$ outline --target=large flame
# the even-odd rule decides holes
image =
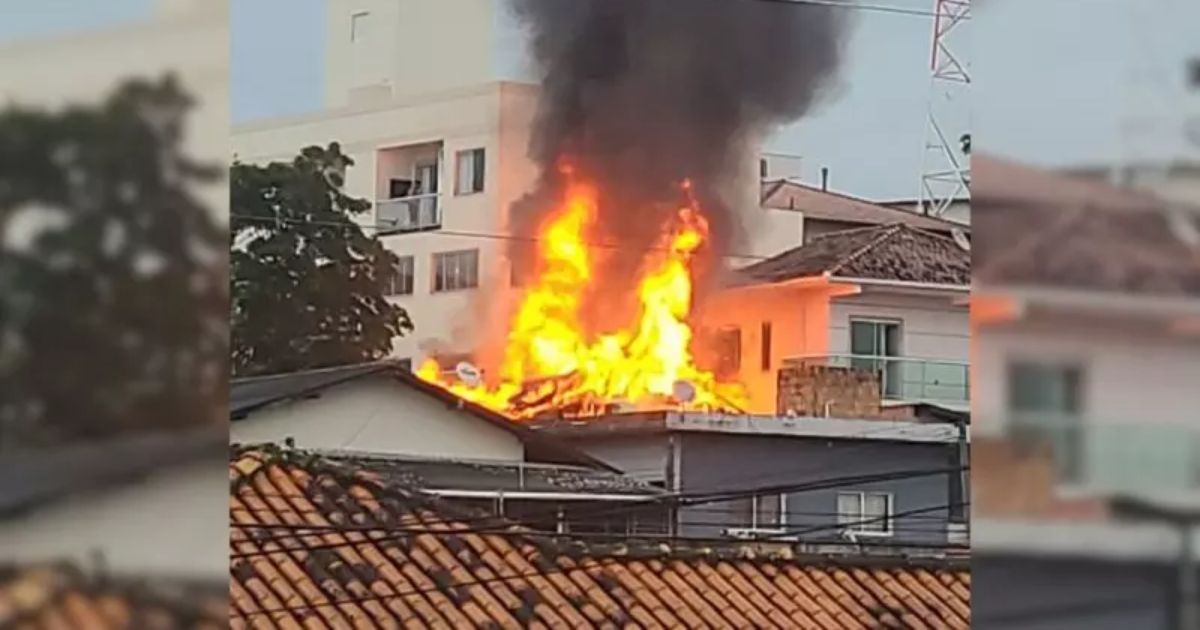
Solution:
[[[664,229],[663,243],[645,255],[638,287],[639,314],[623,328],[589,335],[581,316],[583,300],[594,279],[595,262],[585,238],[598,215],[596,191],[587,184],[572,182],[567,188],[565,201],[540,229],[536,275],[512,317],[503,358],[496,375],[473,385],[446,378],[435,360],[426,361],[417,372],[422,379],[444,386],[464,398],[515,417],[528,417],[553,409],[569,409],[576,416],[598,411],[618,402],[638,408],[673,406],[732,409],[744,406],[745,390],[736,383],[719,383],[712,373],[696,367],[692,352],[693,333],[687,321],[692,308],[693,287],[692,266],[695,255],[708,237],[707,224],[691,198]],[[683,382],[694,392],[681,401],[675,399]]]

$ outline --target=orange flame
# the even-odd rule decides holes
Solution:
[[[577,414],[600,409],[617,401],[639,408],[684,404],[673,399],[678,382],[689,382],[695,393],[685,406],[693,408],[741,408],[746,401],[745,389],[735,383],[719,383],[712,373],[696,367],[692,353],[692,331],[687,322],[692,306],[693,281],[691,269],[695,254],[708,237],[707,221],[697,212],[695,201],[680,209],[659,247],[645,257],[638,287],[639,316],[624,329],[595,335],[587,334],[581,320],[581,309],[595,266],[584,238],[598,213],[596,190],[585,184],[573,183],[568,187],[565,203],[542,228],[538,242],[538,273],[513,316],[498,378],[486,383],[466,384],[445,379],[435,360],[426,361],[417,372],[420,378],[443,386],[464,398],[514,417],[528,417],[550,409],[573,408]],[[689,182],[683,182],[690,199]]]

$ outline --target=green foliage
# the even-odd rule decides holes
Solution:
[[[370,202],[345,195],[343,188],[345,172],[353,163],[334,142],[326,148],[310,146],[290,163],[277,162],[262,166],[235,163],[231,170],[232,370],[238,376],[284,372],[375,360],[389,355],[393,339],[413,329],[406,312],[384,299],[383,288],[393,276],[398,259],[377,240],[365,234],[353,218],[370,210]]]
[[[192,163],[182,152],[182,130],[192,101],[169,76],[159,81],[133,81],[122,85],[100,104],[52,110],[15,106],[0,109],[0,447],[98,437],[125,431],[185,426],[225,419],[228,295],[222,251],[225,235],[211,211],[194,195],[195,186],[218,182],[220,170]]]

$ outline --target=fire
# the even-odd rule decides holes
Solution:
[[[692,351],[693,332],[687,321],[692,308],[693,284],[692,263],[708,235],[708,226],[691,197],[665,229],[662,242],[645,256],[637,289],[639,316],[619,330],[589,334],[582,322],[582,306],[596,266],[585,238],[598,217],[597,192],[587,184],[574,182],[568,186],[563,204],[539,230],[537,274],[512,317],[502,361],[495,376],[475,385],[447,380],[434,360],[428,360],[418,371],[418,377],[444,387],[464,398],[515,417],[529,417],[551,409],[568,410],[580,416],[620,401],[641,408],[684,405],[673,398],[681,381],[690,384],[694,392],[686,407],[736,409],[745,406],[745,391],[739,384],[719,382],[712,373],[696,367]]]

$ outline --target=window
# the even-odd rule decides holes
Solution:
[[[483,148],[457,152],[456,194],[461,195],[482,192],[484,188],[485,160],[485,153]]]
[[[893,533],[893,497],[891,493],[879,492],[844,492],[837,495],[838,524],[848,530],[859,534],[889,535]]]
[[[470,289],[478,287],[478,250],[464,250],[433,254],[433,292],[443,292]]]
[[[1082,395],[1082,370],[1078,365],[1027,361],[1015,361],[1008,366],[1008,403],[1014,438],[1049,443],[1057,474],[1062,481],[1077,482],[1082,480],[1084,439],[1081,415],[1083,410]]]
[[[1081,372],[1078,366],[1070,365],[1018,361],[1010,364],[1008,372],[1008,402],[1010,410],[1018,414],[1040,414],[1064,416],[1078,414],[1081,410],[1080,390],[1081,386]]]
[[[1187,86],[1193,90],[1200,90],[1200,57],[1191,58],[1187,63]]]
[[[759,158],[759,171],[760,179],[767,179],[768,175],[768,161],[764,158]]]
[[[765,372],[770,371],[771,367],[771,355],[772,331],[771,322],[767,321],[762,323],[761,330],[761,343],[760,356],[761,370]]]
[[[852,319],[850,323],[850,335],[851,367],[861,370],[872,370],[880,373],[883,396],[887,398],[897,398],[901,396],[902,383],[901,362],[878,357],[896,357],[900,355],[901,324],[899,322],[862,319]]]
[[[785,526],[785,510],[786,502],[783,494],[770,494],[747,497],[738,501],[735,513],[740,514],[741,525],[756,530],[779,530]]]
[[[725,379],[735,377],[740,369],[741,347],[741,337],[739,328],[728,328],[717,331],[715,341],[716,358],[717,362],[715,371],[718,378]]]
[[[414,293],[415,260],[413,256],[400,256],[394,268],[395,272],[391,277],[387,287],[387,295],[410,295]]]

